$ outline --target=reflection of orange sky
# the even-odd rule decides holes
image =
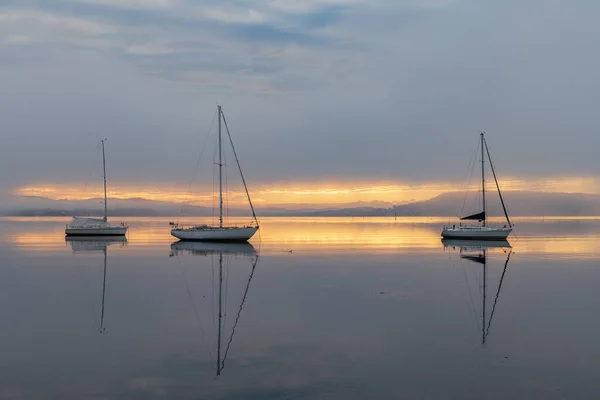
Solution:
[[[407,217],[395,219],[388,217],[356,218],[309,218],[305,217],[283,218],[261,218],[261,230],[250,242],[263,255],[288,254],[290,249],[295,254],[317,253],[324,254],[341,251],[352,254],[369,252],[384,253],[443,253],[444,249],[439,236],[441,225],[447,222],[447,218]],[[600,259],[600,228],[598,234],[581,234],[576,231],[553,237],[531,236],[511,236],[509,240],[517,254],[545,255],[551,257],[562,257],[574,259]],[[23,222],[22,227],[5,233],[2,240],[27,251],[63,251],[70,248],[64,241],[64,220],[56,217],[38,218],[9,218],[14,222]],[[143,247],[144,251],[168,256],[171,243],[177,240],[170,235],[168,218],[137,218],[124,221],[131,225],[127,247],[111,246],[108,252],[119,251],[128,252]],[[200,217],[186,220],[189,224],[208,222]],[[517,218],[518,226],[528,220],[535,221],[539,219]],[[591,221],[599,218],[586,218]]]
[[[392,204],[401,204],[429,199],[444,193],[465,190],[467,186],[451,182],[393,183],[388,182],[374,183],[335,183],[284,183],[256,185],[250,186],[253,202],[259,206],[288,205],[320,205],[365,202],[382,202]],[[194,187],[191,192],[187,186],[160,186],[135,184],[111,184],[108,191],[108,197],[120,199],[142,198],[142,199],[210,206],[213,201],[212,187]],[[507,191],[531,191],[600,194],[600,184],[596,179],[588,177],[560,177],[546,179],[528,180],[513,178],[502,179],[501,188]],[[103,196],[101,186],[81,188],[76,185],[60,184],[39,184],[24,186],[16,189],[13,194],[24,196],[36,196],[56,200],[86,200]],[[246,203],[245,192],[238,190],[228,191],[227,198],[229,204],[233,206]],[[472,189],[476,190],[478,183],[474,181]]]

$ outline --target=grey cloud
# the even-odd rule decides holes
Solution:
[[[48,39],[46,45],[11,43],[0,46],[2,64],[0,105],[3,117],[0,156],[0,186],[6,188],[35,181],[68,182],[86,179],[84,169],[99,137],[109,137],[112,179],[125,181],[184,182],[189,177],[218,100],[224,106],[250,182],[309,180],[436,180],[461,178],[481,129],[485,131],[501,174],[524,176],[595,175],[600,168],[595,150],[600,145],[595,107],[600,84],[597,72],[600,62],[595,15],[600,8],[596,3],[526,2],[509,1],[495,4],[457,0],[419,8],[394,2],[378,2],[376,6],[345,5],[344,12],[325,25],[307,23],[297,34],[322,39],[326,46],[300,40],[267,40],[279,31],[226,23],[189,21],[179,28],[147,10],[129,26],[123,16],[134,18],[136,13],[89,7],[69,10],[69,18],[90,18],[104,26],[117,27],[117,32],[78,32],[82,37],[99,41],[75,44]],[[28,33],[2,30],[3,37]],[[53,11],[57,15],[67,12],[64,5]]]

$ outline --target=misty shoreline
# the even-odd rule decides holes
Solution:
[[[290,206],[256,207],[257,216],[288,217],[301,216],[316,217],[375,217],[392,216],[405,217],[409,216],[420,217],[428,216],[443,217],[464,215],[471,210],[477,210],[480,206],[477,201],[467,201],[464,194],[453,192],[440,195],[428,200],[386,207],[381,207],[364,205],[332,206],[326,207],[307,204],[298,207]],[[563,216],[567,217],[592,216],[600,215],[600,195],[571,193],[519,192],[506,192],[505,198],[510,216]],[[115,217],[210,217],[216,214],[211,207],[183,205],[175,203],[159,202],[142,199],[111,200],[112,204],[117,203],[116,207],[109,207],[109,215]],[[37,204],[24,204],[0,211],[0,215],[16,217],[43,217],[99,216],[103,215],[103,209],[97,206],[98,202],[92,199],[87,202],[56,201],[47,199],[36,199]],[[498,199],[491,198],[487,203],[488,216],[504,215]],[[228,216],[241,217],[251,216],[249,210],[234,207],[228,209]]]

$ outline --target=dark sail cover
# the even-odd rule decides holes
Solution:
[[[485,212],[481,212],[479,213],[467,216],[460,218],[462,220],[472,220],[485,221],[486,217]]]
[[[461,258],[469,260],[477,263],[484,264],[485,264],[486,260],[486,257],[483,255],[461,255]]]

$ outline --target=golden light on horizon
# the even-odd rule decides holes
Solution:
[[[261,255],[285,255],[291,248],[296,253],[313,254],[317,253],[324,254],[342,251],[359,253],[371,251],[393,253],[418,253],[442,254],[446,252],[460,252],[458,247],[444,247],[439,234],[439,228],[445,222],[445,218],[417,217],[402,217],[396,221],[389,217],[352,218],[348,217],[285,217],[267,217],[261,219],[261,233],[250,242]],[[566,258],[571,259],[600,259],[600,243],[596,235],[582,235],[570,233],[562,236],[545,237],[541,236],[508,237],[516,254]],[[72,246],[65,242],[63,221],[55,217],[35,217],[31,218],[11,217],[11,221],[48,223],[36,225],[36,229],[24,228],[3,235],[3,239],[17,248],[40,252],[71,250]],[[127,247],[120,243],[110,246],[110,253],[116,250],[129,251],[142,247],[157,254],[169,255],[169,244],[176,240],[171,236],[168,226],[171,217],[143,217],[126,220],[132,227],[127,236]],[[186,218],[187,223],[207,223],[209,218]],[[540,217],[516,219],[519,224],[540,221]],[[598,218],[581,217],[577,220],[598,220]],[[499,254],[502,249],[490,250]],[[53,225],[48,222],[62,222]]]
[[[363,185],[337,184],[333,183],[316,185],[304,184],[262,185],[251,188],[252,201],[257,205],[297,205],[304,204],[317,205],[338,204],[362,202],[381,202],[393,204],[405,203],[430,199],[442,193],[453,191],[452,185],[442,184],[402,185],[397,184]],[[171,186],[171,187],[142,188],[131,185],[113,185],[107,191],[107,196],[112,199],[138,199],[204,206],[210,206],[216,198],[212,192],[212,188],[197,188],[193,191],[189,191],[184,187]],[[64,184],[48,184],[19,187],[13,194],[20,196],[46,198],[52,200],[58,200],[81,201],[93,199],[102,199],[103,193],[101,189],[93,190],[88,189],[83,190],[73,186]],[[226,199],[230,205],[243,205],[247,202],[245,192],[238,191],[227,191]]]
[[[469,185],[450,182],[376,182],[372,183],[324,182],[275,183],[250,186],[252,201],[258,206],[312,205],[321,206],[379,202],[388,206],[427,200],[444,193],[453,192],[478,191],[480,183],[476,180]],[[217,198],[210,186],[199,187],[195,186],[190,190],[188,186],[162,185],[151,186],[147,185],[117,183],[108,187],[108,197],[112,199],[137,199],[203,206],[212,206]],[[501,189],[505,191],[527,191],[594,194],[600,194],[600,182],[594,177],[558,177],[530,180],[515,178],[502,179]],[[54,200],[82,201],[103,198],[102,189],[81,188],[77,186],[61,183],[49,183],[23,186],[16,189],[12,194],[28,197],[39,197]],[[245,205],[247,200],[244,191],[239,189],[227,191],[225,200],[231,206]],[[495,190],[492,182],[488,182],[489,190]]]

